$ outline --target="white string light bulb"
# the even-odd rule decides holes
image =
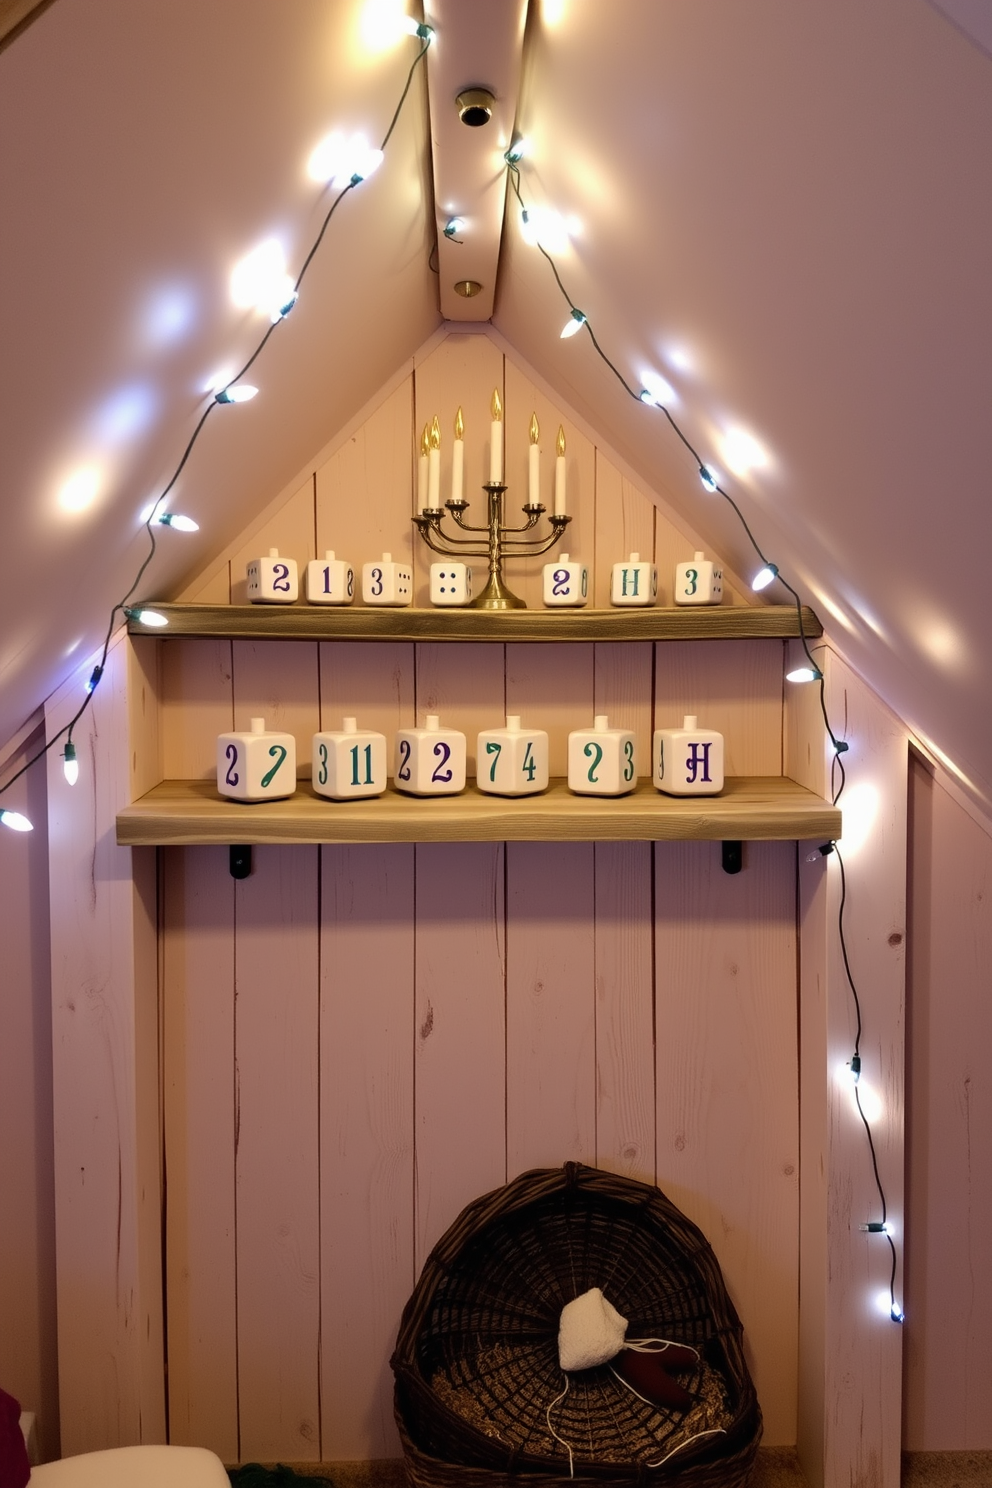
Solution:
[[[222,404],[244,403],[251,400],[257,395],[258,389],[252,385],[239,384],[234,386],[228,386],[215,393],[215,402]]]
[[[158,516],[155,520],[157,524],[167,526],[179,531],[188,532],[194,532],[199,530],[199,524],[189,517],[182,514],[165,512]]]
[[[503,156],[505,160],[510,165],[516,165],[530,153],[530,141],[525,137],[517,137]]]
[[[444,238],[452,239],[455,235],[464,231],[466,226],[466,220],[459,216],[453,216],[447,221],[443,230]]]
[[[667,381],[656,373],[652,372],[643,372],[642,377],[643,386],[639,394],[640,401],[650,406],[663,407],[667,404],[676,400],[675,391]]]
[[[759,592],[770,586],[778,575],[778,567],[773,564],[766,564],[759,571],[752,580],[751,589]]]
[[[0,808],[0,823],[15,831],[24,832],[33,830],[33,825],[27,817],[18,812]]]
[[[573,308],[569,319],[566,323],[560,334],[561,339],[567,339],[577,334],[582,327],[587,321],[586,315],[580,310]]]
[[[711,493],[715,493],[718,488],[717,480],[708,467],[700,464],[698,472],[701,482],[706,490]]]
[[[63,769],[64,777],[69,785],[73,785],[77,782],[79,774],[79,765],[75,746],[71,740],[67,740],[63,753]]]
[[[123,610],[125,617],[152,628],[160,628],[168,625],[168,618],[154,609],[144,608],[133,608],[125,606]]]
[[[801,666],[786,673],[786,680],[796,683],[807,683],[821,680],[823,674],[818,668],[807,666]]]

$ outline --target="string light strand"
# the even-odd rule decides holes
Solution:
[[[162,524],[160,513],[162,505],[180,477],[208,419],[216,407],[239,400],[230,395],[261,354],[275,330],[284,320],[296,302],[302,282],[342,201],[361,183],[363,176],[356,173],[338,193],[324,217],[320,228],[293,285],[293,292],[239,371],[214,393],[192,431],[180,459],[167,483],[153,504],[143,525],[149,540],[148,550],[128,590],[111,610],[99,661],[92,671],[83,700],[73,717],[0,787],[0,797],[64,737],[71,760],[76,758],[73,731],[87,710],[103,675],[118,614],[129,615],[128,605],[156,553],[157,544],[154,527]],[[384,153],[396,127],[418,67],[426,56],[434,34],[429,26],[421,23],[414,32],[422,43],[408,70],[403,87],[380,147],[380,154]]]
[[[850,746],[834,732],[826,705],[825,678],[809,647],[800,595],[764,553],[736,500],[719,482],[668,408],[632,385],[602,347],[587,316],[574,302],[549,251],[538,241],[534,244],[547,263],[575,322],[574,333],[585,329],[597,354],[627,394],[635,401],[661,410],[673,432],[695,462],[699,476],[707,490],[719,495],[729,504],[762,566],[763,587],[775,580],[783,585],[795,605],[801,646],[809,664],[810,680],[817,682],[820,711],[833,752],[831,764],[831,801],[838,806],[846,785],[846,771],[841,757]],[[863,1028],[861,1001],[851,966],[846,940],[844,918],[847,899],[846,871],[839,848],[832,841],[821,848],[822,855],[835,854],[840,867],[841,891],[838,914],[838,932],[844,968],[855,1011],[856,1033],[850,1066],[855,1076],[855,1103],[867,1139],[874,1181],[883,1217],[861,1227],[870,1233],[884,1233],[891,1255],[889,1290],[891,1320],[903,1323],[904,1315],[896,1300],[897,1251],[887,1224],[887,1204],[878,1166],[877,1154],[871,1125],[863,1108],[857,1084],[861,1063],[860,1046]],[[504,157],[511,186],[526,223],[529,214],[520,185],[520,162],[524,154],[511,145]]]

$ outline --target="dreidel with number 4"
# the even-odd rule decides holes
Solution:
[[[387,784],[387,741],[383,734],[371,731],[358,731],[356,717],[348,716],[343,719],[343,731],[322,731],[315,734],[312,741],[312,784],[317,794],[330,799],[343,800],[379,795],[385,791]]]
[[[547,731],[533,729],[522,729],[519,715],[507,715],[504,728],[479,732],[477,743],[476,783],[479,790],[487,793],[508,796],[520,796],[545,791],[549,782],[549,743]]]
[[[439,715],[427,715],[424,727],[398,730],[396,737],[394,784],[396,789],[406,793],[425,796],[457,793],[464,789],[466,782],[466,737],[464,733],[450,729],[441,729]]]
[[[723,568],[705,559],[703,551],[695,551],[692,562],[676,565],[673,598],[676,605],[708,605],[721,603],[723,591]]]
[[[235,800],[252,802],[289,797],[296,791],[296,744],[293,735],[277,731],[266,732],[264,718],[256,717],[250,720],[250,731],[234,731],[219,735],[217,742],[217,787],[220,794]]]
[[[667,794],[682,796],[719,794],[724,786],[724,738],[719,732],[698,728],[696,715],[686,715],[681,728],[659,729],[654,732],[652,781],[657,789]]]
[[[591,729],[572,731],[568,737],[568,787],[573,793],[594,795],[619,796],[634,790],[636,785],[635,734],[630,730],[620,728],[610,729],[607,715],[596,715]]]

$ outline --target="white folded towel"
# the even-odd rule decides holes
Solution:
[[[605,1298],[601,1289],[593,1288],[566,1305],[561,1312],[559,1330],[559,1358],[562,1371],[576,1371],[598,1366],[615,1357],[624,1346],[627,1322]]]

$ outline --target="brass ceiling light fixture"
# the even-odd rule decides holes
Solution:
[[[496,99],[490,89],[484,87],[476,86],[461,91],[456,97],[455,101],[461,123],[471,128],[483,127],[491,121]]]

